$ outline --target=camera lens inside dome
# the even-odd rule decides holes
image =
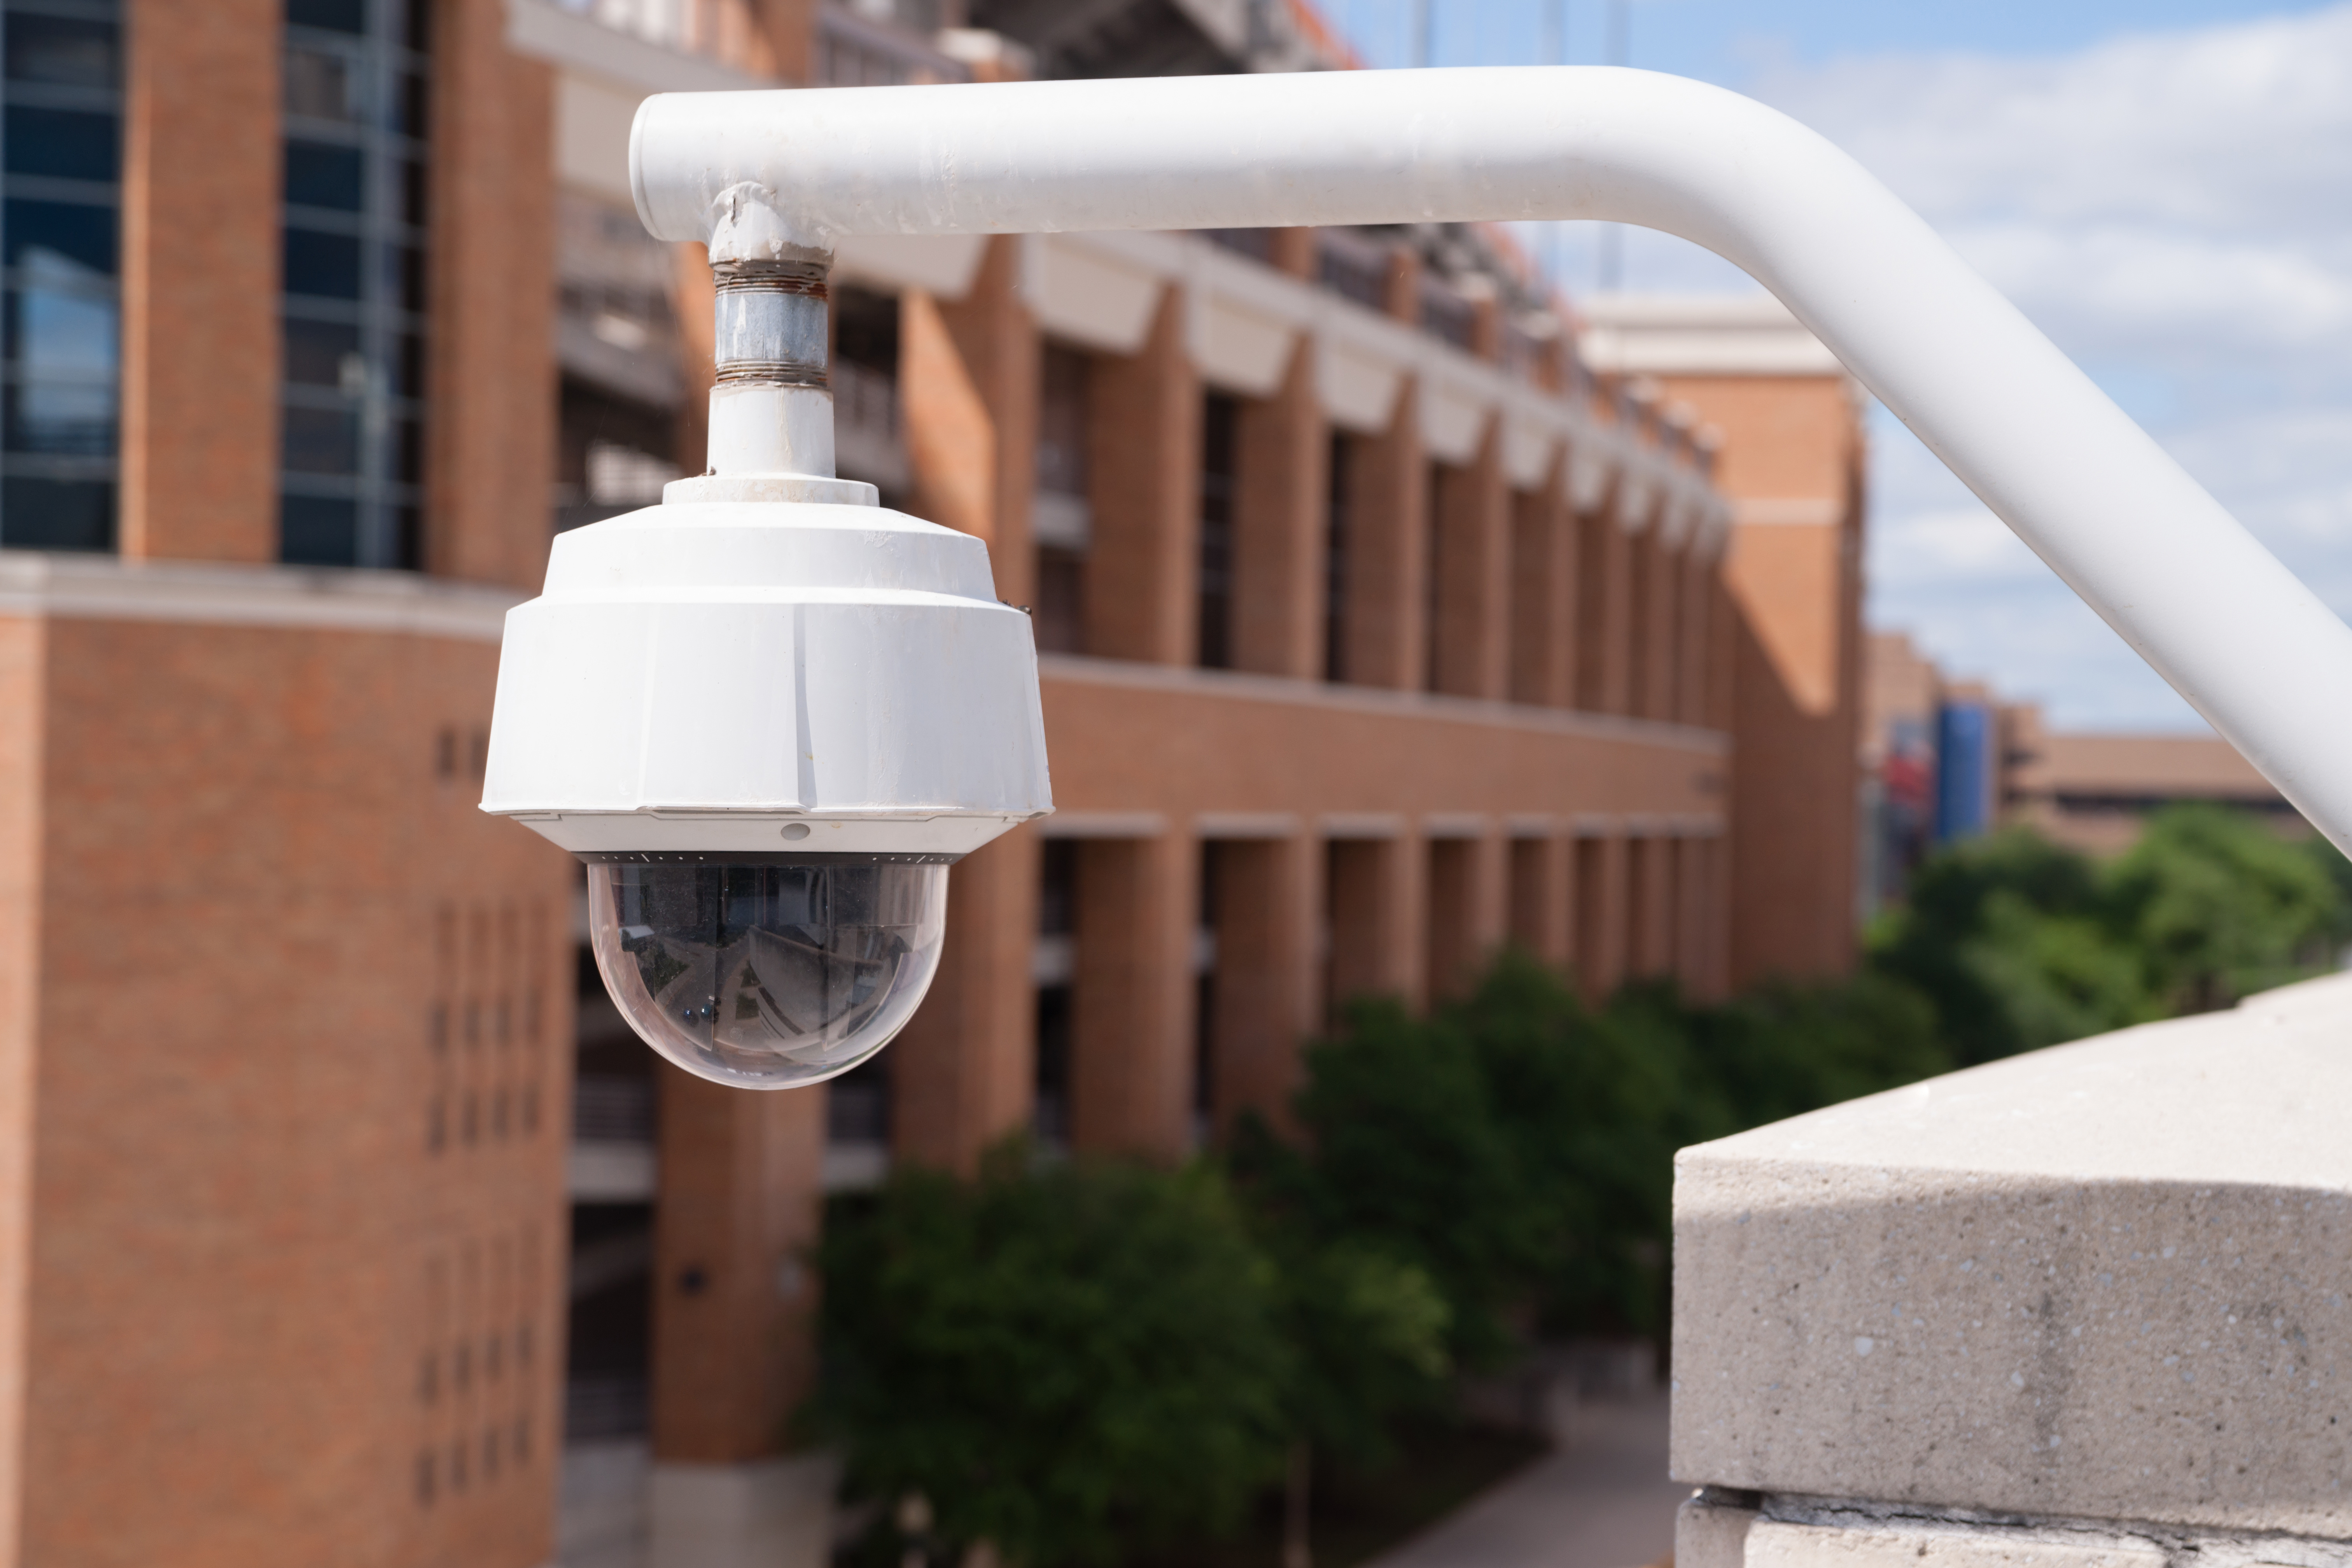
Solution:
[[[647,857],[589,864],[591,941],[601,973],[622,1014],[656,1050],[697,1076],[739,1087],[789,1088],[833,1078],[880,1050],[911,1017],[937,970],[943,938],[948,866],[866,856],[765,857],[726,861]]]

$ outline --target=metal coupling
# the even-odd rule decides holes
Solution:
[[[829,358],[828,270],[821,265],[791,261],[728,261],[714,264],[716,380],[722,384],[757,384],[827,389]]]

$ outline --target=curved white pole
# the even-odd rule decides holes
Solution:
[[[1850,157],[1796,121],[1740,96],[1683,79],[1615,68],[1538,68],[1339,73],[655,96],[641,107],[632,140],[632,175],[641,216],[659,238],[709,241],[716,260],[825,251],[839,236],[1595,218],[1654,227],[1694,241],[1739,266],[1769,289],[2102,616],[2334,842],[2352,853],[2352,728],[2338,704],[2352,689],[2352,632],[1920,219]]]

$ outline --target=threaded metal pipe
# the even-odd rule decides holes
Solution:
[[[721,384],[749,384],[825,388],[828,384],[829,322],[827,271],[824,267],[803,262],[730,261],[715,265],[715,378]]]

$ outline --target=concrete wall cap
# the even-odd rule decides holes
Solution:
[[[2352,1052],[2345,1051],[2338,1015],[2352,1008],[2352,975],[2345,973],[2250,998],[2238,1009],[2147,1025],[1971,1068],[1685,1150],[1677,1167],[1850,1166],[2094,1180],[2267,1183],[2299,1188],[2352,1192]]]

